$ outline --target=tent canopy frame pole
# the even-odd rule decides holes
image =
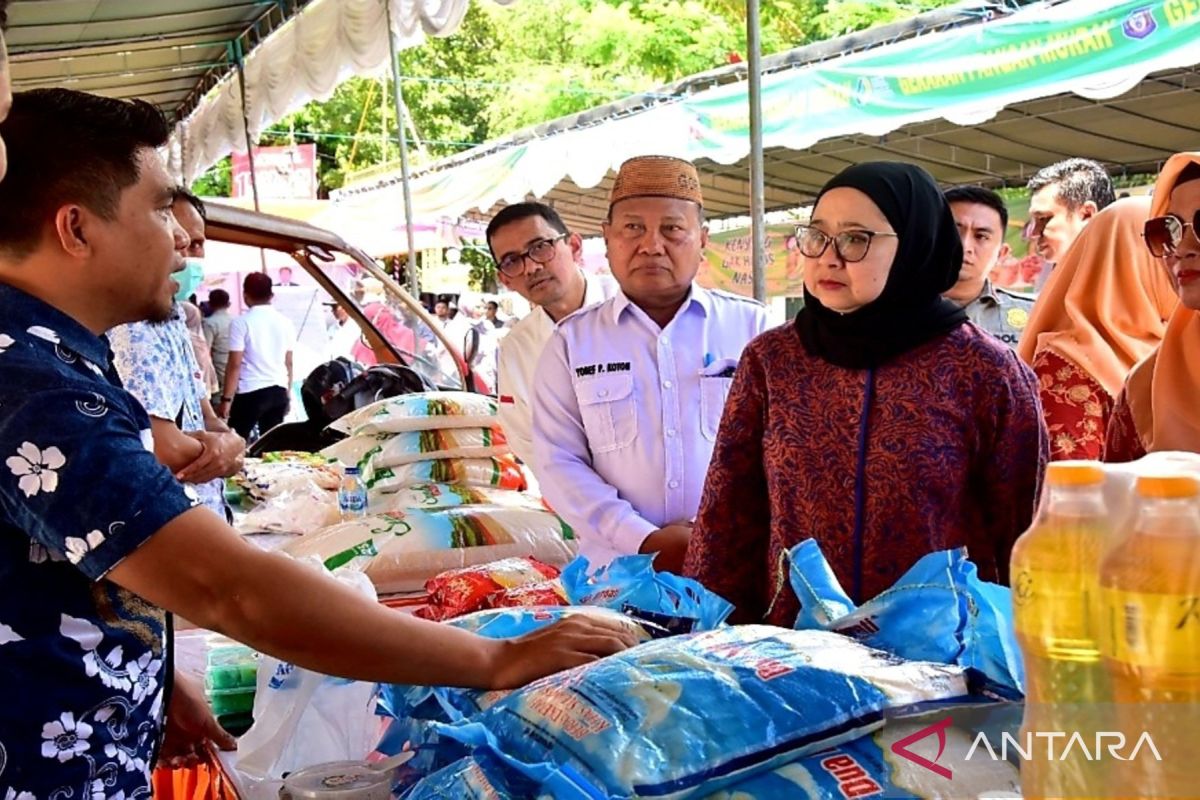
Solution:
[[[411,181],[405,125],[406,113],[401,84],[401,76],[395,34],[392,23],[391,0],[383,0],[388,30],[388,36],[397,132],[401,164],[402,189],[407,243],[408,247],[406,269],[409,291],[416,299],[420,297],[415,241],[415,233],[412,206]]]
[[[767,302],[766,279],[765,202],[763,142],[762,131],[760,15],[758,0],[746,0],[747,15],[748,83],[750,149],[749,169],[750,173],[750,202],[752,237],[752,281],[754,298],[760,302]]]

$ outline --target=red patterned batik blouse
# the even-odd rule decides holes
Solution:
[[[1077,459],[1100,460],[1103,451],[1108,420],[1113,406],[1113,399],[1090,374],[1074,363],[1049,350],[1039,350],[1034,357],[1032,366],[1038,379],[1041,401],[1050,439],[1050,461]]]
[[[966,545],[984,580],[1006,581],[1010,546],[1031,522],[1048,448],[1034,376],[1004,344],[967,323],[875,370],[852,370],[832,365],[807,353],[793,324],[758,336],[744,351],[728,398],[684,570],[736,605],[735,621],[765,621],[790,628],[799,608],[787,581],[785,552],[805,539],[816,538],[844,589],[857,602],[873,597],[894,583],[916,560],[929,552]]]

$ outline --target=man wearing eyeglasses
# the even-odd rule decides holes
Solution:
[[[1016,347],[1027,324],[1035,298],[995,286],[988,276],[1009,254],[1009,246],[1003,241],[1008,219],[1007,208],[1002,198],[994,191],[978,186],[958,186],[945,191],[945,197],[950,206],[963,245],[963,260],[957,283],[943,296],[964,308],[973,323],[1011,347]]]
[[[616,557],[636,553],[654,554],[658,570],[680,571],[733,373],[745,344],[767,328],[766,308],[752,300],[703,288],[694,283],[708,238],[697,171],[688,161],[647,155],[624,162],[611,192],[608,218],[603,225],[609,263],[621,291],[611,299],[565,319],[547,345],[535,375],[534,445],[537,476],[546,499],[577,533],[581,554],[597,567]]]
[[[534,372],[543,351],[559,322],[580,309],[602,302],[617,293],[617,283],[609,276],[586,276],[582,269],[582,241],[578,234],[570,233],[555,209],[540,203],[528,202],[506,206],[488,224],[486,238],[496,263],[500,282],[508,289],[516,292],[531,304],[533,311],[514,326],[499,344],[497,391],[500,403],[500,420],[513,452],[529,465],[533,463],[532,401]]]

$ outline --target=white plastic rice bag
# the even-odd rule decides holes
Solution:
[[[434,510],[388,511],[335,525],[307,535],[287,546],[285,551],[295,556],[317,556],[330,570],[342,567],[365,572],[381,594],[422,590],[425,581],[446,570],[486,563],[509,557],[529,556],[558,567],[570,561],[578,550],[572,530],[550,511],[496,506],[467,506]]]
[[[508,489],[488,488],[459,484],[430,483],[412,485],[390,493],[380,493],[371,498],[370,508],[373,513],[421,508],[427,509],[457,507],[467,505],[489,505],[546,510],[546,506],[539,498],[527,493]]]
[[[321,454],[347,465],[385,467],[401,465],[424,460],[460,458],[482,458],[511,452],[505,435],[498,426],[486,428],[465,428],[413,431],[398,433],[365,433],[353,435],[322,450]]]
[[[498,401],[490,396],[468,392],[441,391],[410,394],[386,398],[354,411],[333,422],[329,427],[348,434],[372,433],[396,433],[409,431],[452,428],[483,428],[495,425],[498,412]]]
[[[392,467],[376,467],[368,465],[363,474],[363,480],[371,495],[391,493],[419,484],[437,483],[458,484],[487,488],[491,487],[520,491],[527,487],[524,468],[511,456],[502,455],[488,458],[470,459],[444,459],[420,461]]]

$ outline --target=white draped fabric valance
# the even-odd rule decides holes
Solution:
[[[389,52],[386,2],[391,4],[392,29],[399,49],[420,45],[426,36],[449,36],[459,28],[471,0],[315,0],[247,55],[244,62],[249,127],[252,139],[275,122],[313,100],[327,100],[339,83],[354,75],[375,74],[388,65]],[[245,152],[241,86],[234,71],[200,103],[193,113],[177,126],[170,143],[169,164],[176,175],[189,183],[216,161],[233,151]],[[507,5],[515,0],[492,0]]]

